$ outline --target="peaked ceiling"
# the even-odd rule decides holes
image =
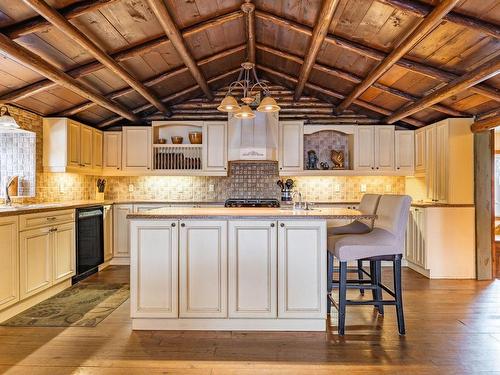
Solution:
[[[312,123],[396,123],[400,125],[418,127],[444,118],[476,115],[488,123],[497,122],[500,110],[500,2],[496,0],[287,0],[80,0],[0,0],[0,102],[14,104],[45,116],[68,116],[103,129],[116,125],[137,124],[160,118],[187,119],[216,119],[221,117],[215,106],[224,94],[224,87],[237,78],[239,65],[248,58],[256,63],[258,74],[266,79],[283,107],[282,118],[302,118]]]

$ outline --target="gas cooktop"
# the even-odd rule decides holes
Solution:
[[[280,207],[280,202],[276,199],[268,199],[262,198],[264,199],[227,199],[225,202],[225,207],[255,207],[272,208],[276,208]]]

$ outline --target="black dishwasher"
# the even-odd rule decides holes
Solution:
[[[104,259],[103,242],[103,206],[95,206],[93,207],[81,208],[76,210],[76,274],[72,280],[75,283],[85,278],[98,271],[98,266],[103,263]]]

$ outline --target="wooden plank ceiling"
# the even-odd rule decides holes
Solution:
[[[238,76],[239,65],[248,58],[256,63],[258,74],[268,81],[273,95],[280,101],[282,118],[302,118],[312,123],[395,123],[402,126],[419,127],[447,117],[474,116],[483,121],[481,128],[495,122],[500,110],[500,3],[496,0],[222,0],[10,0],[0,2],[0,102],[15,105],[46,116],[69,116],[102,129],[112,126],[143,123],[160,118],[187,119],[218,119],[224,116],[215,109],[227,85]]]

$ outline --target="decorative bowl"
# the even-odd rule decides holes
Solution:
[[[166,144],[166,139],[162,138],[159,138],[157,142],[159,144]]]
[[[190,132],[189,135],[189,139],[191,144],[202,144],[202,133],[200,132]]]
[[[183,140],[183,137],[179,136],[172,136],[171,139],[173,144],[182,144]]]

